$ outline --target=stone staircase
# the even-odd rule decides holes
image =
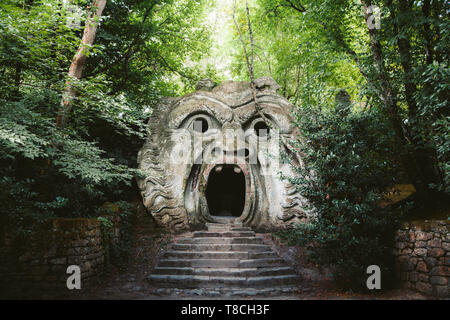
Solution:
[[[264,244],[262,236],[258,236],[248,227],[243,227],[242,224],[234,223],[221,224],[217,223],[206,223],[208,231],[198,231],[193,233],[193,237],[182,239],[176,243],[171,244],[148,279],[153,286],[161,288],[171,288],[179,293],[181,292],[188,293],[192,292],[198,295],[213,296],[223,296],[238,295],[242,296],[269,295],[277,295],[297,292],[300,279],[293,269],[271,249],[268,245]]]

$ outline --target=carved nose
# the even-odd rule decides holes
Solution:
[[[248,148],[242,148],[238,150],[224,150],[224,155],[228,156],[241,157],[247,158],[248,157],[250,153]]]
[[[231,157],[241,157],[248,158],[250,154],[250,152],[248,148],[242,148],[238,150],[232,149],[234,150],[223,150],[219,147],[214,147],[211,152],[213,156],[218,156],[221,154]]]

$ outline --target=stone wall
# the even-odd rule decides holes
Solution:
[[[403,223],[402,227],[398,230],[396,236],[394,253],[396,261],[396,270],[403,287],[416,290],[427,295],[450,298],[450,220],[426,220]]]
[[[9,236],[7,230],[3,232],[3,238],[0,245],[0,296],[8,296],[13,290],[20,291],[38,291],[44,294],[48,291],[54,293],[61,291],[67,291],[66,281],[69,276],[66,272],[68,265],[78,265],[81,270],[81,287],[85,288],[103,273],[107,253],[105,240],[101,230],[101,224],[98,219],[78,218],[73,219],[57,218],[49,221],[36,230],[18,240],[12,240]],[[109,241],[118,241],[119,230],[118,225],[118,217],[114,216],[112,220],[113,226],[111,230],[112,236],[108,237]]]

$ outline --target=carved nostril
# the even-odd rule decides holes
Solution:
[[[221,148],[219,147],[214,147],[212,150],[212,154],[215,156],[219,156],[221,151]]]
[[[248,148],[245,148],[244,155],[245,158],[248,158],[250,154],[250,152]]]

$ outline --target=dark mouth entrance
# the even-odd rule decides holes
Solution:
[[[210,172],[206,190],[206,197],[210,214],[216,216],[229,216],[238,217],[243,213],[245,202],[245,177],[241,170],[238,166],[230,165],[218,165]]]

